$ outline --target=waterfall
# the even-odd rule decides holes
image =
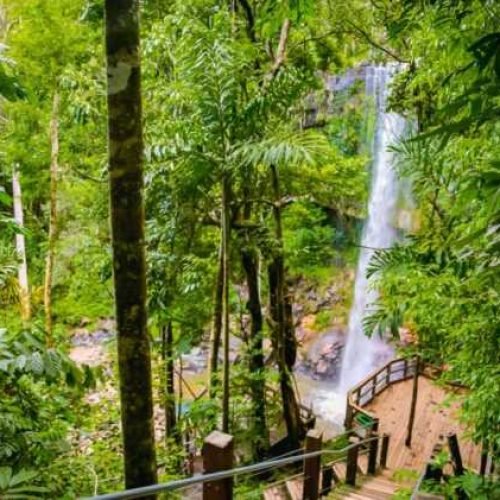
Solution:
[[[363,230],[359,259],[356,274],[353,305],[350,312],[348,334],[344,352],[340,377],[340,392],[344,393],[392,355],[392,349],[378,336],[367,337],[363,331],[363,319],[370,305],[376,300],[377,291],[372,288],[366,276],[368,265],[375,248],[388,248],[393,244],[396,237],[395,223],[398,194],[398,181],[393,166],[394,155],[387,148],[399,139],[405,128],[405,120],[399,115],[386,110],[388,87],[394,72],[398,70],[396,65],[367,67],[366,80],[367,95],[372,95],[375,100],[377,116],[373,155],[372,177],[367,216]]]
[[[388,248],[393,244],[397,236],[396,223],[396,215],[403,215],[397,206],[399,192],[406,190],[399,185],[393,166],[393,155],[388,149],[390,145],[398,140],[405,128],[405,120],[397,114],[387,112],[386,107],[389,84],[399,65],[387,65],[383,66],[365,66],[349,72],[344,76],[335,77],[329,87],[335,90],[347,88],[360,78],[365,80],[366,94],[373,97],[376,113],[376,120],[372,154],[371,183],[367,215],[363,230],[355,283],[353,304],[350,312],[348,332],[344,352],[339,380],[336,386],[327,381],[314,381],[314,387],[308,380],[305,401],[312,406],[316,415],[342,430],[345,413],[345,397],[348,390],[379,365],[383,363],[393,355],[392,348],[381,339],[375,336],[371,338],[364,335],[362,322],[367,310],[377,297],[377,291],[371,288],[366,276],[368,265],[375,248]]]

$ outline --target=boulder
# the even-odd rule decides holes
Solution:
[[[316,364],[315,371],[318,375],[325,375],[329,372],[330,368],[330,367],[329,363],[325,360],[324,359],[320,359],[318,363]]]

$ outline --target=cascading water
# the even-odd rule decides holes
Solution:
[[[396,142],[405,130],[405,121],[401,116],[386,111],[388,88],[392,77],[398,69],[397,65],[365,67],[366,94],[374,98],[376,109],[376,127],[373,148],[372,178],[368,206],[368,214],[363,230],[360,252],[356,275],[353,304],[350,313],[348,333],[342,363],[339,382],[335,388],[328,382],[318,383],[306,398],[313,407],[316,414],[325,420],[341,426],[345,415],[345,397],[347,390],[358,382],[375,368],[392,356],[392,348],[377,336],[367,337],[363,330],[363,319],[370,305],[376,300],[377,292],[371,287],[366,275],[369,262],[375,249],[389,247],[393,244],[397,234],[395,227],[396,207],[399,191],[398,180],[393,167],[394,155],[388,149],[390,145]]]
[[[405,120],[399,114],[386,111],[388,87],[397,65],[369,67],[366,76],[367,93],[372,94],[376,100],[377,117],[371,187],[368,206],[368,215],[363,231],[361,247],[356,276],[353,305],[350,312],[348,333],[340,376],[340,391],[345,392],[392,355],[392,349],[378,336],[367,337],[363,330],[363,319],[370,305],[376,300],[377,292],[370,284],[366,276],[369,262],[375,249],[391,247],[396,237],[395,223],[398,194],[398,181],[393,166],[394,154],[387,149],[398,140],[405,130]]]

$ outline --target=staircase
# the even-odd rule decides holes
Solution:
[[[346,472],[346,462],[340,462],[333,464],[334,485],[332,491],[322,498],[333,500],[382,500],[391,499],[401,485],[391,479],[392,472],[388,470],[384,470],[380,471],[374,476],[366,474],[366,457],[360,457],[358,465],[358,487],[351,487],[345,484],[344,480]],[[265,490],[263,496],[264,500],[303,500],[303,476],[296,476],[278,483],[276,483]]]
[[[390,471],[385,471],[376,476],[370,476],[360,477],[360,486],[357,488],[353,488],[341,487],[338,492],[333,492],[326,498],[333,499],[360,500],[382,500],[391,499],[400,486],[391,479],[390,479]]]

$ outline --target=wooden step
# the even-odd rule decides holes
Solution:
[[[264,491],[263,494],[263,499],[266,500],[288,500],[287,494],[284,487],[282,486],[272,486]]]
[[[338,462],[333,465],[334,479],[336,483],[340,481],[341,482],[345,482],[346,476],[346,463],[344,462]]]
[[[362,487],[359,493],[370,498],[373,500],[384,500],[392,498],[396,490],[395,490],[391,492],[382,491],[370,488]]]
[[[388,493],[393,493],[398,487],[397,485],[391,482],[381,478],[377,477],[368,480],[362,484],[362,488],[368,488]]]
[[[357,466],[357,470],[363,475],[367,475],[368,471],[368,456],[365,454],[358,456]]]
[[[392,498],[394,494],[398,489],[399,485],[388,478],[388,475],[380,475],[376,476],[359,476],[358,488],[341,492],[340,490],[334,498],[341,498],[347,500],[388,500]]]
[[[286,486],[287,498],[290,500],[302,500],[303,492],[303,478],[297,478],[286,481]]]
[[[355,493],[353,492],[349,493],[348,496],[343,497],[344,500],[348,499],[351,500],[373,500],[373,498],[365,495],[360,491]],[[389,498],[391,497],[386,497]]]

